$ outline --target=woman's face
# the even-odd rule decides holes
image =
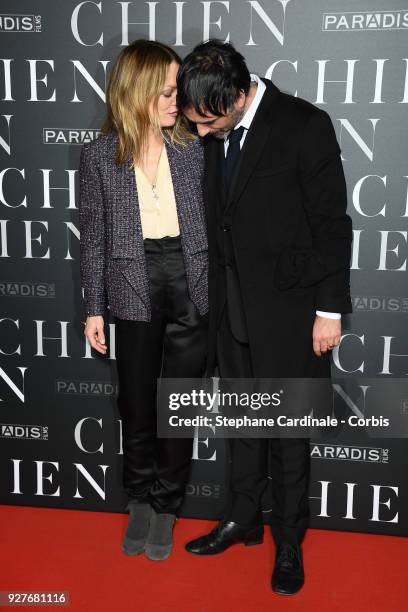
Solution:
[[[161,127],[172,127],[175,123],[178,113],[176,102],[177,88],[176,79],[179,67],[179,66],[174,60],[169,66],[167,73],[165,84],[159,96],[157,106],[157,110]],[[151,107],[154,106],[152,102]]]

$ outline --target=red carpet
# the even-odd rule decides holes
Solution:
[[[127,521],[127,515],[81,511],[0,506],[2,566],[0,576],[0,590],[60,590],[70,592],[70,607],[53,609],[93,612],[113,611],[170,612],[261,612],[265,610],[340,611],[357,611],[399,612],[408,608],[407,540],[403,538],[314,530],[309,530],[303,544],[306,578],[305,587],[295,596],[287,597],[273,594],[269,587],[274,555],[274,546],[268,529],[263,545],[246,548],[239,545],[221,555],[210,558],[193,557],[184,551],[183,542],[207,531],[212,522],[182,519],[177,522],[175,532],[176,543],[172,556],[164,562],[151,562],[143,556],[128,558],[120,552],[120,543]]]

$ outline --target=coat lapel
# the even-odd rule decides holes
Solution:
[[[212,225],[211,221],[215,219],[216,212],[221,210],[223,206],[223,202],[225,195],[223,188],[223,179],[222,174],[224,150],[223,147],[223,141],[217,140],[209,136],[205,146],[205,163],[204,186],[205,201],[208,224]]]
[[[204,141],[204,200],[207,226],[208,246],[210,257],[210,266],[212,261],[211,255],[217,250],[216,231],[217,224],[221,218],[225,196],[222,181],[223,147],[223,141],[218,141],[211,137],[207,137]]]
[[[274,104],[278,97],[279,92],[278,88],[269,81],[264,80],[267,87],[262,98],[244,142],[234,173],[233,179],[228,193],[226,210],[229,209],[232,203],[236,204],[251,175],[256,168],[258,162],[268,138],[272,123],[271,121],[274,111]]]

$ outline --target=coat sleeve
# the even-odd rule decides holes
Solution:
[[[80,239],[80,260],[81,282],[85,306],[86,316],[104,315],[106,307],[106,299],[104,278],[105,258],[105,228],[103,198],[101,181],[98,167],[93,155],[91,146],[84,145],[81,152],[79,172],[79,217]]]
[[[300,177],[306,212],[313,239],[313,247],[319,260],[320,265],[324,271],[323,278],[316,286],[316,299],[315,306],[317,310],[329,312],[347,313],[352,311],[350,295],[350,264],[352,233],[351,218],[346,214],[347,202],[346,184],[340,154],[340,150],[332,123],[327,113],[317,109],[309,119],[304,131],[299,156]]]

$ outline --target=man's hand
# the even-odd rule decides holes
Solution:
[[[105,355],[107,351],[107,345],[105,344],[104,325],[104,320],[102,315],[98,315],[94,316],[87,316],[84,332],[84,334],[87,338],[92,348]]]
[[[341,336],[341,319],[332,319],[316,315],[313,328],[313,349],[315,353],[319,357],[339,344]]]

